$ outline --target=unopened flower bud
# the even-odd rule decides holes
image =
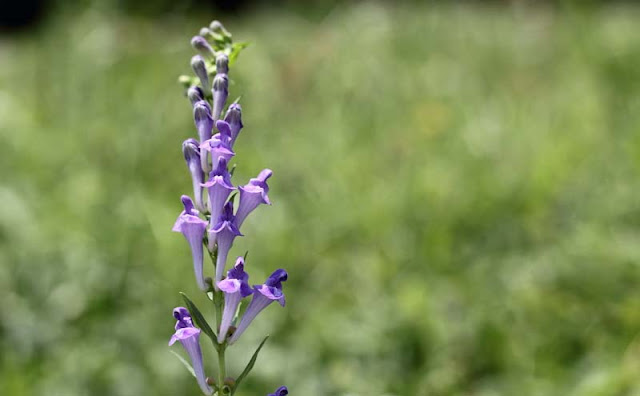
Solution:
[[[228,73],[229,68],[228,67],[229,60],[227,55],[223,53],[221,53],[216,56],[216,72],[220,74],[220,73],[224,73],[224,74]]]
[[[213,82],[213,101],[212,116],[214,120],[218,120],[220,116],[228,95],[228,77],[225,73],[220,73],[215,76]]]
[[[191,41],[192,47],[197,50],[203,55],[208,57],[215,58],[215,53],[213,49],[204,37],[200,36],[194,36]]]
[[[192,105],[194,105],[199,101],[205,100],[204,99],[204,93],[202,89],[200,87],[196,86],[192,86],[187,90],[187,95]]]
[[[210,23],[209,29],[214,33],[221,34],[227,37],[231,37],[231,35],[225,28],[222,24],[222,23],[216,20],[215,20]]]
[[[202,88],[206,95],[210,93],[209,79],[204,58],[200,55],[196,55],[191,58],[191,66],[194,72],[199,79],[201,83]]]
[[[202,27],[199,32],[199,35],[205,37],[211,34],[212,33],[210,29],[206,27]]]

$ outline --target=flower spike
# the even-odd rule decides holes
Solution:
[[[282,282],[287,281],[288,275],[284,269],[278,269],[266,280],[264,284],[254,286],[253,297],[243,316],[238,325],[236,330],[229,340],[229,344],[233,344],[237,340],[250,324],[256,316],[270,304],[274,301],[278,301],[281,306],[285,307],[285,297],[282,291]]]
[[[220,328],[218,334],[218,342],[222,344],[226,337],[230,326],[236,313],[238,306],[243,298],[253,293],[248,283],[249,276],[244,270],[244,259],[238,256],[235,266],[227,272],[227,277],[217,283],[218,288],[224,293],[224,308]]]
[[[203,270],[203,238],[207,226],[207,222],[201,219],[197,210],[195,210],[192,200],[184,194],[181,198],[184,206],[184,210],[177,219],[171,231],[182,233],[190,246],[192,254],[194,271],[198,286],[202,291],[207,291],[208,287],[204,279]]]
[[[169,346],[173,345],[176,341],[180,341],[191,361],[198,384],[205,395],[212,395],[213,389],[207,384],[205,375],[201,349],[199,343],[200,330],[194,327],[191,318],[187,309],[183,307],[174,308],[173,315],[177,320],[175,327],[175,332],[169,342]]]

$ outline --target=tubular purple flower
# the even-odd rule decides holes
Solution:
[[[238,209],[236,215],[236,223],[239,228],[248,215],[261,204],[271,205],[268,195],[269,188],[267,181],[272,175],[272,171],[269,169],[265,169],[255,178],[250,179],[249,183],[244,186],[238,187],[240,197]]]
[[[215,52],[205,38],[201,36],[194,36],[191,40],[192,47],[198,51],[203,55],[208,57],[215,58]]]
[[[220,116],[228,95],[228,78],[227,74],[221,73],[215,75],[213,82],[213,104],[212,115],[214,120],[218,120]]]
[[[224,119],[229,125],[230,129],[231,141],[230,145],[233,146],[243,126],[241,118],[241,106],[236,103],[232,103],[229,107]]]
[[[231,183],[231,177],[227,169],[227,161],[223,158],[219,158],[215,169],[210,174],[209,180],[201,186],[208,188],[209,206],[211,217],[211,224],[215,225],[221,214],[225,203],[229,195],[235,188]],[[210,244],[214,243],[210,239]]]
[[[203,100],[195,103],[193,110],[194,120],[198,133],[200,142],[204,142],[208,140],[212,137],[213,121],[211,114],[211,109],[207,101]],[[211,165],[209,164],[207,151],[201,148],[200,153],[202,171],[207,172],[211,171]]]
[[[218,342],[223,343],[226,338],[228,331],[236,313],[238,306],[243,298],[253,293],[248,283],[249,276],[244,270],[244,261],[242,257],[238,257],[235,265],[232,269],[228,271],[226,278],[217,283],[218,288],[224,293],[224,299],[225,303],[218,335]]]
[[[223,53],[219,53],[216,57],[216,73],[221,74],[227,74],[229,70],[228,66],[229,60],[227,55]]]
[[[288,390],[286,386],[281,386],[273,393],[266,396],[284,396],[288,395]]]
[[[209,82],[209,78],[206,67],[204,58],[200,55],[194,55],[191,59],[191,66],[194,72],[200,81],[204,93],[209,95],[211,87]]]
[[[242,235],[235,223],[235,217],[233,214],[233,202],[227,202],[217,222],[213,228],[209,230],[209,239],[216,241],[218,247],[216,265],[216,272],[214,280],[215,289],[218,289],[218,283],[222,278],[224,271],[228,254],[235,238]]]
[[[224,134],[220,133],[215,135],[210,139],[204,142],[200,146],[200,148],[205,150],[209,153],[213,161],[217,164],[218,160],[222,157],[228,163],[231,158],[236,154],[231,148],[229,144],[229,138]]]
[[[182,233],[185,238],[190,245],[193,261],[194,272],[198,286],[202,291],[207,291],[208,287],[204,279],[203,270],[203,237],[207,226],[207,222],[201,219],[198,215],[198,211],[194,209],[192,200],[184,194],[181,198],[184,206],[184,210],[177,219],[171,231]]]
[[[187,95],[192,105],[192,106],[199,101],[205,100],[204,99],[204,93],[202,89],[200,87],[196,86],[192,86],[187,90]]]
[[[238,325],[236,330],[227,343],[233,344],[241,335],[259,313],[275,300],[279,302],[281,306],[285,307],[285,297],[282,291],[282,282],[286,281],[288,277],[287,272],[283,269],[278,269],[266,280],[264,284],[254,286],[253,297]]]
[[[199,146],[198,142],[194,139],[191,138],[184,141],[182,145],[182,151],[188,168],[192,178],[193,190],[195,201],[195,205],[199,212],[205,212],[202,196],[202,184],[204,181],[204,174],[201,168],[201,163],[200,159]]]
[[[201,349],[199,344],[200,330],[194,327],[190,316],[185,307],[179,307],[174,309],[173,314],[177,321],[175,328],[175,332],[169,342],[169,346],[173,345],[176,341],[180,342],[189,356],[198,384],[205,395],[212,395],[213,389],[207,384],[205,375]]]

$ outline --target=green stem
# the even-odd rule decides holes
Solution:
[[[218,381],[219,385],[218,386],[221,391],[224,387],[224,381],[226,376],[225,369],[226,368],[225,363],[225,347],[226,346],[222,345],[218,352],[218,356],[219,372]],[[222,394],[220,391],[219,395],[222,396]]]

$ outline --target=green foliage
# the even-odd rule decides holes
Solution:
[[[294,395],[552,395],[575,396],[636,395],[640,392],[640,200],[640,9],[630,4],[588,10],[497,5],[397,6],[364,3],[337,9],[314,23],[286,11],[256,12],[223,23],[238,37],[253,42],[230,72],[230,98],[242,96],[244,128],[236,145],[239,162],[233,179],[241,183],[269,166],[272,206],[259,208],[245,223],[231,254],[251,253],[247,266],[253,284],[263,281],[275,267],[289,270],[286,310],[270,305],[228,354],[229,374],[240,373],[264,334],[273,334],[237,395],[263,395],[285,383]],[[30,36],[5,38],[0,46],[0,379],[0,395],[197,395],[198,387],[166,350],[175,323],[168,308],[184,304],[176,290],[197,295],[188,248],[182,236],[169,231],[181,208],[179,197],[192,189],[179,147],[182,141],[194,134],[189,101],[179,93],[174,77],[189,70],[191,28],[212,19],[210,15],[152,21],[91,9],[61,17]],[[203,342],[207,373],[216,378],[215,356]],[[211,304],[199,304],[207,318],[213,318]]]

